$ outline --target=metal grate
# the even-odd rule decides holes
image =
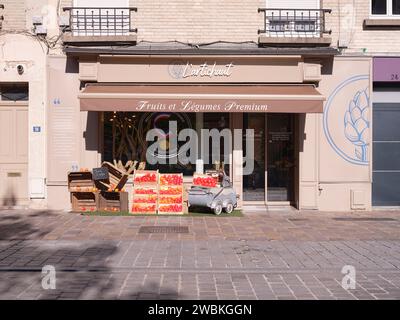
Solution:
[[[259,30],[259,33],[264,33],[270,36],[285,37],[322,37],[324,33],[331,33],[331,31],[326,29],[325,20],[325,15],[332,12],[330,9],[289,9],[261,8],[257,11],[264,13],[264,25],[263,29]]]
[[[361,218],[351,217],[340,217],[336,218],[333,218],[333,220],[342,221],[398,221],[395,219],[391,218],[387,218],[381,217],[383,218],[370,218],[364,217],[366,218],[360,217]]]
[[[166,233],[189,233],[189,229],[188,226],[143,226],[139,228],[139,233],[153,234]]]
[[[66,7],[62,9],[70,12],[69,21],[69,27],[66,31],[72,31],[72,34],[78,36],[106,36],[129,35],[130,32],[135,32],[138,30],[131,28],[131,12],[138,10],[135,8],[113,8],[109,7],[105,8],[99,7]]]

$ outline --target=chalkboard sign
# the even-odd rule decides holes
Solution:
[[[92,174],[93,180],[108,180],[109,178],[109,173],[108,168],[104,167],[99,167],[101,168],[93,168]]]

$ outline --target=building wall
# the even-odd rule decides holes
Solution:
[[[238,42],[257,41],[258,37],[257,31],[262,27],[262,15],[257,12],[259,7],[265,7],[265,1],[261,0],[195,0],[191,1],[181,0],[173,0],[169,1],[159,0],[131,0],[131,6],[138,8],[138,12],[134,14],[134,24],[138,29],[138,41],[178,41],[186,43],[207,43],[215,41],[233,41]]]
[[[24,0],[2,0],[0,4],[4,4],[4,9],[2,14],[5,18],[2,25],[2,29],[11,30],[21,30],[25,29],[26,25],[26,15],[25,11],[26,1]]]
[[[0,82],[25,82],[29,83],[28,127],[20,130],[28,130],[29,134],[28,159],[28,187],[31,200],[31,206],[45,206],[46,190],[45,186],[46,172],[46,138],[47,134],[46,111],[46,56],[53,51],[47,48],[46,44],[35,36],[32,30],[32,16],[41,15],[45,17],[45,23],[49,25],[49,37],[57,33],[58,27],[54,28],[57,14],[57,1],[33,0],[3,0],[4,8],[0,14],[5,17],[0,32]],[[23,65],[24,73],[20,76],[17,71],[17,65]],[[41,128],[41,132],[33,132],[33,125]]]
[[[318,176],[318,187],[314,190],[318,209],[324,211],[335,210],[339,211],[360,210],[371,210],[372,156],[372,105],[371,101],[372,91],[371,73],[373,60],[369,57],[338,57],[334,58],[332,69],[332,73],[324,75],[318,89],[327,99],[324,106],[324,113],[319,115],[307,115],[306,119],[305,140],[306,152],[303,156],[302,167],[302,173],[307,172],[307,176]],[[318,159],[313,163],[310,159]],[[317,136],[312,136],[314,131]],[[311,134],[307,133],[311,129]]]
[[[376,55],[395,55],[400,54],[400,28],[390,30],[384,29],[368,30],[364,29],[364,20],[369,18],[370,10],[370,0],[323,0],[323,8],[332,9],[332,13],[327,15],[327,28],[332,30],[332,46],[336,46],[340,45],[347,48],[342,53],[346,55],[367,55],[371,56]]]
[[[48,139],[51,135],[47,112],[58,106],[51,103],[57,96],[52,90],[48,91],[47,81],[51,67],[57,64],[62,67],[68,63],[57,46],[48,51],[46,46],[31,35],[26,35],[32,28],[31,19],[32,15],[43,15],[55,18],[61,13],[60,7],[73,5],[71,0],[57,0],[41,1],[26,0],[2,1],[5,5],[3,31],[0,35],[0,81],[28,81],[30,88],[29,117],[29,157],[29,183],[32,197],[48,199],[50,208],[68,208],[69,204],[68,194],[65,181],[58,181],[49,176],[46,159]],[[130,5],[138,8],[138,12],[134,14],[135,25],[138,29],[138,41],[177,41],[195,43],[207,43],[215,41],[241,42],[250,41],[257,42],[258,36],[257,31],[262,25],[262,14],[258,13],[257,8],[266,6],[264,0],[203,0],[189,1],[134,0]],[[360,165],[345,160],[326,138],[323,115],[307,115],[303,120],[303,137],[300,158],[300,207],[304,209],[337,210],[370,209],[371,180],[369,163]],[[347,41],[349,48],[342,52],[346,55],[365,55],[388,52],[394,54],[400,51],[399,31],[393,31],[393,40],[390,47],[386,46],[388,31],[362,31],[363,20],[368,17],[369,9],[365,1],[355,0],[356,8],[352,11],[351,0],[340,1],[326,0],[322,7],[333,9],[332,15],[327,15],[328,23],[332,28],[333,46],[337,45],[339,38],[343,44]],[[76,131],[76,160],[81,167],[93,167],[99,164],[98,143],[92,134],[98,120],[87,113],[80,112],[76,97],[69,98],[78,92],[78,74],[71,72],[63,78],[69,84],[57,90],[72,86],[73,90],[63,93],[60,106],[73,108],[74,116],[78,119]],[[320,89],[329,99],[338,85],[355,75],[369,75],[370,62],[368,58],[354,59],[336,58],[332,65],[333,74],[324,74]],[[359,90],[365,90],[365,84],[354,88],[334,103],[335,110],[341,110],[336,119],[337,123],[343,124],[346,108]],[[58,29],[51,24],[56,20],[49,19],[49,37],[59,34]],[[342,148],[348,153],[356,151],[352,143],[344,140]],[[16,73],[16,66],[22,62],[27,70],[21,77]],[[39,191],[44,184],[45,179],[49,179],[48,188],[41,195]],[[337,138],[345,139],[343,127],[339,127]],[[31,130],[33,126],[41,126],[43,131],[34,134]],[[25,21],[21,15],[21,9],[26,10]],[[239,178],[234,181],[236,186],[241,187]],[[71,162],[62,167],[65,172],[68,168]],[[346,10],[355,13],[345,16]],[[57,58],[64,61],[60,64],[56,63]],[[240,169],[235,173],[240,178]],[[361,49],[367,48],[366,53]],[[20,35],[13,32],[20,31]]]

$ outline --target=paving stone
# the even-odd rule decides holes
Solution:
[[[365,217],[380,215],[396,219],[390,222],[345,222],[331,219],[346,214],[340,213],[288,213],[251,215],[240,218],[218,218],[214,216],[194,218],[179,217],[180,224],[189,226],[189,235],[137,235],[140,226],[151,225],[176,225],[176,218],[164,217],[116,217],[88,217],[57,212],[50,216],[32,216],[16,211],[2,211],[2,218],[17,217],[28,226],[33,225],[42,232],[20,235],[17,228],[11,238],[6,238],[0,234],[0,298],[55,299],[153,299],[189,299],[327,299],[387,299],[400,298],[400,212],[353,213]],[[45,264],[55,265],[57,272],[57,287],[62,288],[51,293],[43,292],[40,285],[41,267]],[[356,267],[357,290],[344,290],[341,286],[341,269],[346,263]],[[290,221],[289,217],[296,217],[300,214],[308,221]],[[0,227],[7,227],[7,218],[0,221]],[[14,236],[24,240],[12,241]]]

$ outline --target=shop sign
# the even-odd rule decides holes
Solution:
[[[159,112],[268,112],[268,105],[264,104],[260,104],[255,102],[251,103],[240,103],[236,101],[230,101],[222,103],[214,102],[197,102],[193,100],[185,100],[178,102],[159,102],[147,101],[143,100],[138,102],[136,106],[134,111]]]
[[[173,78],[178,79],[203,78],[208,78],[231,77],[234,66],[233,62],[228,63],[224,65],[217,65],[217,62],[211,63],[205,62],[199,65],[195,65],[189,62],[173,61],[169,66],[169,73]]]
[[[400,82],[400,58],[390,58],[384,57],[386,58],[374,58],[373,63],[373,81],[378,82]]]
[[[98,168],[93,168],[92,173],[93,180],[97,181],[100,180],[108,180],[109,178],[109,172],[107,167],[102,167]]]

